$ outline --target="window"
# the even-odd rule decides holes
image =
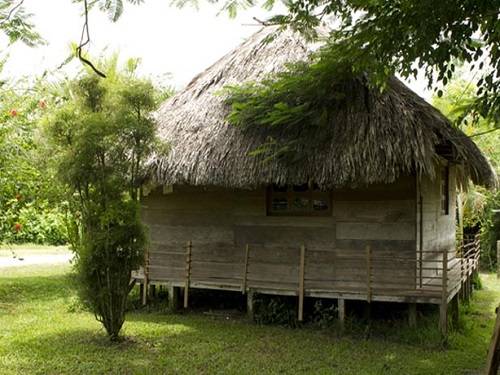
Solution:
[[[446,167],[442,169],[441,174],[441,214],[444,215],[448,215],[449,213],[449,171],[448,167]]]
[[[273,185],[268,188],[267,207],[267,214],[273,216],[327,216],[331,214],[331,197],[330,192],[321,191],[317,186],[310,184],[302,184],[304,185],[284,186]]]

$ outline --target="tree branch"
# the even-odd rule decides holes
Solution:
[[[486,131],[473,134],[468,137],[470,138],[483,135],[499,130],[500,130],[500,127],[496,127],[498,128],[494,128]]]
[[[0,25],[2,25],[8,22],[17,9],[18,9],[21,7],[25,0],[21,0],[12,8],[11,9],[8,14],[6,18],[0,22]]]
[[[90,61],[83,56],[82,51],[85,46],[90,42],[90,36],[88,22],[88,1],[84,0],[84,23],[81,36],[80,43],[76,50],[79,60],[90,67],[97,75],[103,78],[106,78],[106,75],[102,72]]]

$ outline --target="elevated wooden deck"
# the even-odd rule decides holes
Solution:
[[[220,244],[200,247],[187,240],[185,248],[176,248],[163,245],[149,256],[145,272],[139,272],[134,275],[143,284],[167,284],[171,286],[184,288],[186,296],[191,288],[214,289],[281,295],[297,296],[301,306],[305,297],[315,297],[356,300],[438,304],[446,304],[469,283],[479,264],[479,240],[475,238],[452,252],[426,251],[422,259],[412,259],[406,256],[396,257],[382,250],[367,246],[363,255],[335,248],[308,248],[302,245],[295,248],[283,248],[248,245],[242,248]]]

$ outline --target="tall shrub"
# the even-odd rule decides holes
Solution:
[[[72,100],[49,120],[50,133],[59,153],[59,176],[66,187],[73,217],[71,224],[70,237],[76,256],[76,268],[82,297],[92,308],[97,320],[101,322],[112,340],[117,340],[125,318],[125,309],[127,297],[134,283],[131,279],[131,273],[143,264],[143,253],[147,244],[145,230],[139,219],[139,193],[143,162],[152,152],[156,144],[153,121],[148,115],[155,106],[155,90],[149,82],[136,79],[132,73],[116,73],[110,78],[103,80],[93,75],[85,75],[71,86]]]

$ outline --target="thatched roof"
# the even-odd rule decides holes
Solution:
[[[192,80],[186,88],[165,102],[156,113],[160,137],[170,144],[171,149],[167,157],[155,157],[149,165],[150,177],[157,184],[170,184],[211,185],[238,188],[249,188],[272,183],[283,184],[301,184],[312,180],[323,187],[348,186],[394,181],[400,175],[420,172],[434,177],[439,148],[445,150],[449,158],[462,165],[462,175],[471,178],[475,183],[490,186],[495,185],[495,175],[488,162],[474,143],[460,131],[454,128],[441,113],[395,78],[390,80],[388,89],[382,93],[369,90],[361,80],[354,80],[346,89],[349,105],[339,109],[329,127],[309,136],[310,144],[301,151],[302,157],[293,163],[278,159],[264,162],[264,156],[249,155],[268,137],[259,128],[249,132],[228,124],[226,119],[229,109],[220,93],[225,86],[264,78],[267,74],[281,70],[286,62],[306,60],[312,48],[301,37],[291,31],[285,31],[269,43],[262,43],[272,30],[264,28]]]

